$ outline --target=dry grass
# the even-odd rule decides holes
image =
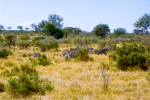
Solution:
[[[94,58],[94,61],[85,62],[79,61],[77,61],[73,59],[72,58],[70,62],[66,62],[64,58],[59,56],[60,52],[67,49],[71,47],[64,45],[60,45],[59,51],[51,50],[47,51],[46,54],[47,58],[51,60],[53,64],[45,67],[40,65],[36,66],[37,71],[39,72],[40,78],[46,78],[51,81],[55,88],[52,92],[47,92],[45,96],[35,95],[31,97],[23,98],[19,98],[19,100],[41,100],[54,100],[83,100],[81,99],[88,100],[141,100],[150,100],[150,95],[149,97],[150,92],[149,90],[150,86],[145,78],[147,76],[147,72],[145,71],[140,70],[130,71],[122,71],[113,66],[114,62],[108,60],[108,56],[106,55],[89,55]],[[10,55],[7,59],[0,59],[0,74],[5,69],[9,69],[14,66],[11,65],[18,65],[25,62],[30,63],[29,59],[30,55],[34,52],[37,52],[42,53],[39,48],[33,47],[27,48],[29,49],[20,50],[17,46],[14,52],[12,48],[13,54],[14,55]],[[99,71],[101,68],[102,61],[103,62],[109,65],[109,67],[108,74],[111,70],[112,72],[112,79],[108,88],[108,92],[107,93],[103,91],[103,78]],[[0,94],[0,100],[5,99],[13,99],[5,92],[1,93]],[[8,81],[9,77],[0,76],[0,81],[3,83],[7,84],[7,79]],[[27,56],[25,57],[22,56],[22,53],[27,53]],[[93,45],[95,49],[99,47],[95,46],[97,45]],[[52,54],[55,53],[55,55]]]

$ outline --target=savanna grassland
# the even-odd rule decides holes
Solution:
[[[26,48],[19,48],[17,45],[8,47],[9,46],[0,46],[0,50],[5,49],[11,51],[7,58],[0,58],[0,82],[4,84],[5,88],[4,92],[0,92],[0,99],[2,100],[6,99],[31,100],[83,100],[149,100],[150,98],[149,93],[150,95],[150,89],[149,91],[150,86],[146,78],[148,75],[149,69],[145,71],[137,66],[132,68],[128,68],[127,70],[122,70],[116,67],[116,61],[110,60],[108,56],[112,53],[112,51],[108,51],[107,55],[98,55],[90,54],[88,55],[94,59],[90,61],[81,61],[73,58],[69,61],[65,60],[65,58],[60,56],[61,52],[69,49],[70,48],[75,48],[76,46],[75,44],[63,43],[58,43],[59,47],[56,49],[49,49],[44,52],[41,51],[41,48],[34,45],[31,45]],[[17,78],[20,73],[15,72],[15,74],[7,74],[9,73],[4,71],[8,70],[12,70],[15,66],[19,68],[20,64],[25,63],[23,64],[31,65],[29,58],[33,58],[32,54],[37,51],[38,53],[45,54],[48,60],[49,59],[52,64],[46,66],[40,65],[33,66],[37,71],[39,75],[40,79],[47,79],[51,82],[54,87],[53,91],[46,91],[45,95],[41,95],[40,93],[36,93],[30,96],[26,96],[24,97],[20,96],[14,97],[10,94],[8,87],[7,89],[8,80],[12,77]],[[107,41],[112,40],[118,40],[117,47],[121,47],[123,42],[127,42],[125,43],[130,44],[135,41],[138,45],[141,44],[146,48],[148,44],[149,35],[143,36],[145,35],[136,35],[130,34],[132,35],[128,34],[128,33],[122,36],[114,38],[108,35],[105,40]],[[87,46],[96,49],[100,48],[99,47],[98,43],[94,42]],[[97,40],[100,41],[104,39],[94,37],[93,41]],[[30,36],[29,40],[30,40],[39,35],[35,34],[35,35]],[[1,34],[1,36],[4,40],[4,34]],[[16,40],[19,40],[19,36],[16,36]],[[106,83],[108,79],[108,87],[106,87]],[[69,39],[73,41],[74,37]],[[81,36],[75,36],[79,38]]]

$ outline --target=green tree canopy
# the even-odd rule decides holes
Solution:
[[[38,26],[42,32],[43,31],[44,31],[45,26],[47,22],[46,20],[42,20],[38,25]]]
[[[63,18],[58,15],[54,14],[50,14],[48,19],[50,24],[54,24],[56,28],[61,28],[63,25],[62,20],[63,22]]]
[[[3,30],[4,28],[4,26],[0,24],[0,30]]]
[[[134,25],[136,28],[142,29],[146,32],[144,33],[149,33],[148,29],[150,29],[150,14],[148,15],[149,14],[145,14],[135,22]]]
[[[19,25],[21,26],[17,26],[17,30],[18,29],[22,30],[23,28],[23,26]]]
[[[93,31],[95,35],[100,36],[103,38],[105,38],[106,34],[108,34],[110,31],[109,26],[106,24],[101,24],[97,25],[96,27],[94,27]]]
[[[60,30],[57,28],[53,30],[51,34],[53,36],[57,39],[63,38],[64,33]]]
[[[144,30],[140,29],[135,29],[134,28],[133,33],[137,34],[144,33]]]
[[[114,29],[114,33],[118,36],[119,36],[123,34],[127,33],[125,29],[123,28],[116,28],[118,29]]]
[[[51,34],[52,32],[55,28],[56,27],[52,24],[48,23],[46,23],[44,30],[46,33],[46,34],[51,35],[53,34]]]

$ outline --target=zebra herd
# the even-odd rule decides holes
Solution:
[[[65,57],[66,60],[70,61],[70,58],[75,58],[77,54],[77,50],[78,52],[79,48],[71,48],[67,51],[62,51],[60,55],[61,56]],[[104,49],[99,49],[87,48],[87,49],[90,55],[91,54],[95,54],[100,55],[98,54],[103,54],[107,55],[107,51],[110,50],[115,50],[115,47],[111,47],[110,46],[106,47],[102,48]]]

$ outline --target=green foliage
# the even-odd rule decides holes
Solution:
[[[58,49],[59,46],[57,41],[53,40],[49,41],[49,43],[47,45],[47,49]]]
[[[32,42],[36,45],[38,44],[36,42],[42,39],[46,39],[45,38],[44,36],[36,36],[38,37],[34,37],[32,40]]]
[[[135,29],[134,28],[133,33],[137,34],[144,33],[144,31],[140,29]]]
[[[30,46],[30,42],[26,40],[21,40],[16,42],[17,46],[20,46],[18,47],[23,49],[26,48]]]
[[[62,30],[64,34],[66,39],[67,39],[68,35],[73,32],[73,28],[71,27],[66,27]]]
[[[44,31],[45,31],[47,35],[51,35],[52,31],[56,28],[55,27],[53,24],[47,23],[46,23]]]
[[[80,37],[76,37],[73,39],[73,43],[76,45],[82,45],[82,43],[83,43],[81,38]]]
[[[119,69],[124,70],[125,70],[129,67],[138,66],[145,70],[147,69],[148,63],[148,59],[146,57],[145,53],[145,49],[144,47],[140,45],[141,46],[138,46],[134,43],[130,45],[123,44],[123,46],[119,48],[119,47],[117,48],[115,52],[114,51],[112,55],[109,56],[112,57],[115,61],[116,59],[117,64],[116,64]]]
[[[40,55],[42,56],[38,57],[39,65],[43,65],[44,66],[52,64],[50,60],[47,59],[45,55]]]
[[[118,36],[119,36],[126,33],[126,30],[123,28],[116,28],[118,29],[114,29],[114,33]]]
[[[16,39],[15,35],[10,34],[6,34],[8,35],[5,35],[5,42],[7,46],[8,44],[10,48],[10,45],[15,44],[15,39]]]
[[[57,28],[55,29],[51,32],[51,35],[55,37],[57,39],[63,38],[64,34],[64,33]]]
[[[95,26],[93,30],[95,35],[100,36],[103,38],[105,38],[106,34],[108,34],[110,31],[109,26],[106,24],[100,24],[96,26],[96,28]]]
[[[20,64],[21,71],[24,73],[37,73],[36,69],[35,71],[35,68],[32,67],[25,63],[24,64]]]
[[[5,86],[4,88],[4,84],[0,82],[0,92],[4,92]]]
[[[33,66],[39,65],[43,65],[44,66],[52,64],[50,60],[48,59],[47,58],[45,55],[42,55],[36,59],[30,58],[29,59]]]
[[[0,58],[6,58],[7,57],[9,53],[7,52],[0,51]]]
[[[8,80],[7,89],[8,89],[7,91],[13,96],[24,96],[22,97],[33,95],[34,93],[38,93],[44,95],[46,90],[51,91],[55,88],[52,86],[50,81],[43,82],[45,81],[40,79],[39,78],[39,77],[37,73],[32,73],[26,74],[28,73],[22,73],[22,74],[17,77],[19,78],[11,78]]]
[[[80,48],[77,52],[76,58],[82,61],[94,60],[89,56],[89,54],[87,48]]]
[[[50,24],[52,24],[57,28],[61,28],[63,25],[63,23],[61,23],[63,20],[63,18],[58,15],[54,14],[50,14],[48,19]]]
[[[19,36],[20,40],[29,40],[30,39],[29,35],[25,34],[26,35],[21,35]]]
[[[150,14],[148,15],[149,14],[144,14],[141,18],[137,19],[139,20],[135,22],[134,25],[136,27],[140,29],[145,31],[145,33],[149,33],[148,28],[150,28],[150,23],[149,25],[150,21]]]
[[[107,43],[105,42],[107,41],[99,41],[98,45],[100,45],[98,46],[102,48],[105,47]]]

